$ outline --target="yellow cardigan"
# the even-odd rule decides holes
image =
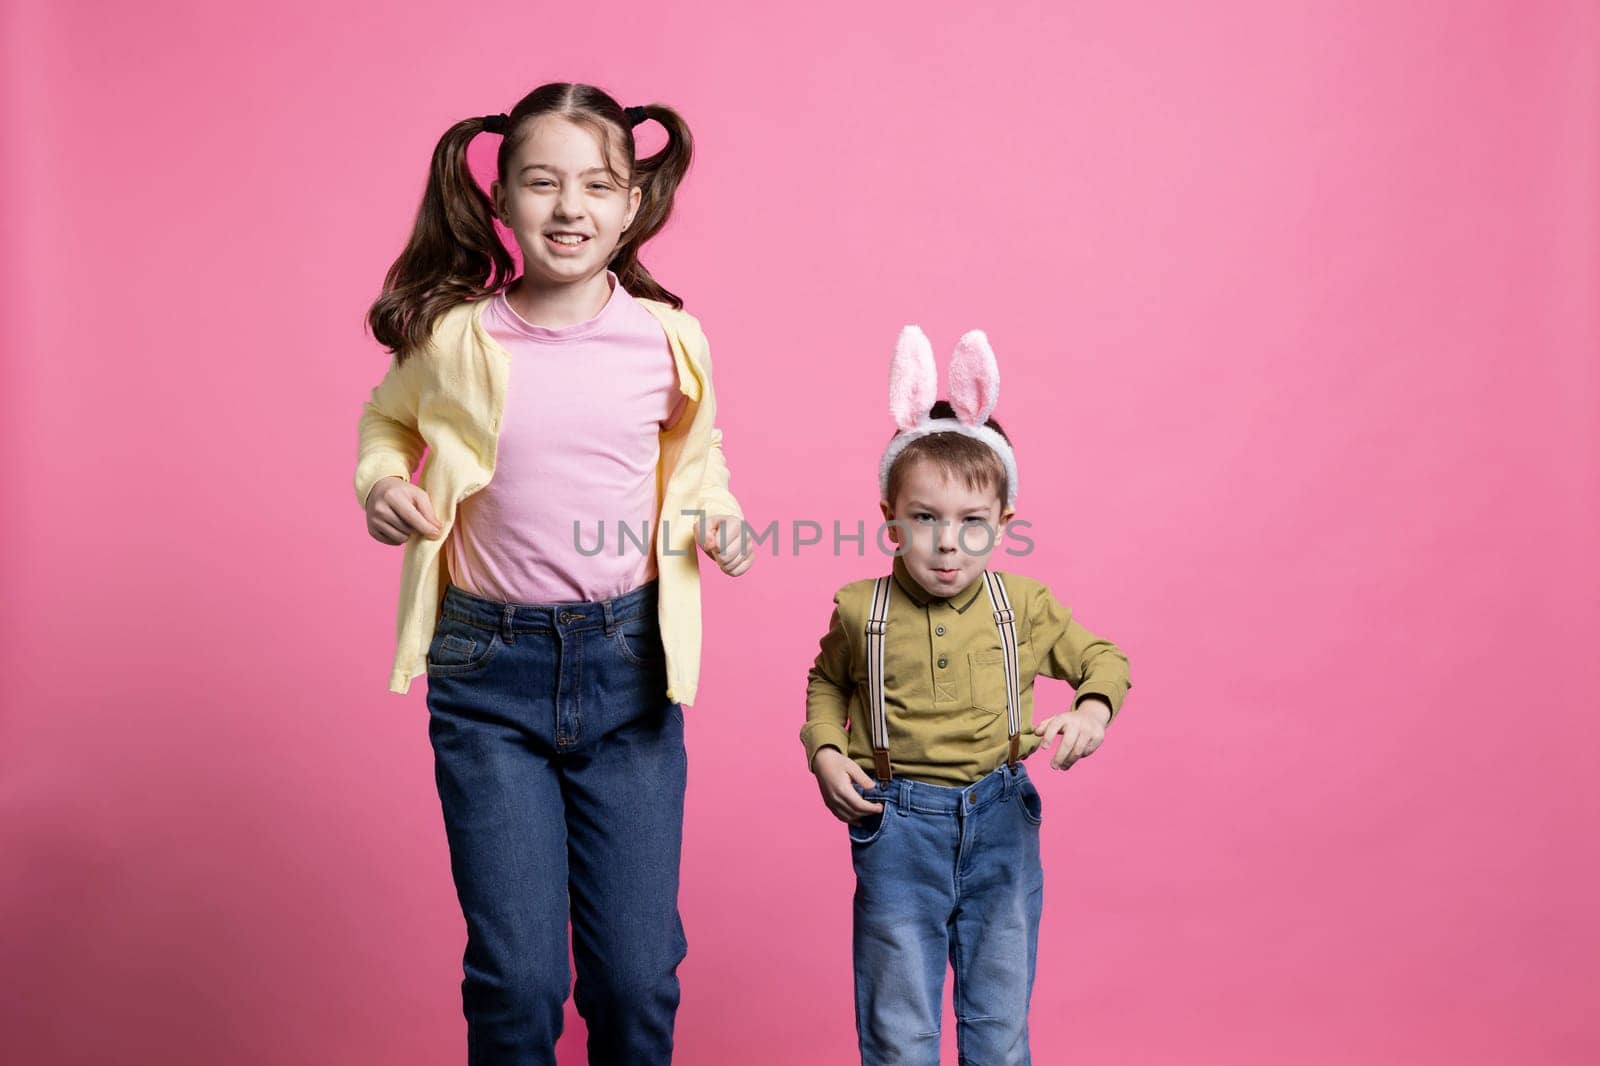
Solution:
[[[422,675],[448,577],[442,554],[461,500],[487,485],[493,475],[512,356],[491,338],[480,322],[487,300],[458,305],[440,317],[427,346],[391,366],[360,414],[355,491],[362,508],[374,484],[388,476],[410,477],[426,446],[429,453],[418,478],[444,530],[437,540],[414,534],[405,545],[397,620],[397,647],[389,684],[391,692],[406,693],[413,678]],[[659,618],[667,665],[667,699],[692,704],[697,691],[701,642],[701,616],[695,517],[687,511],[743,516],[729,489],[729,474],[714,421],[716,412],[709,347],[695,317],[660,302],[640,301],[662,324],[669,340],[687,407],[672,429],[661,433],[657,480],[660,513],[656,550],[659,575]]]

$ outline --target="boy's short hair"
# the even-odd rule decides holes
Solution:
[[[891,465],[887,481],[887,501],[893,508],[907,475],[917,462],[925,460],[934,464],[948,477],[959,480],[975,491],[994,487],[1003,511],[1009,492],[1008,478],[1004,464],[994,450],[975,438],[954,432],[931,433],[906,445]],[[950,403],[942,400],[935,403],[929,413],[929,418],[955,418],[956,414]],[[1010,440],[996,420],[989,418],[985,424],[1010,444]]]

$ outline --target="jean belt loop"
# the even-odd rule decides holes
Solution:
[[[893,797],[895,809],[899,815],[904,816],[908,815],[910,783],[906,778],[897,778],[891,782],[889,794]]]
[[[501,622],[501,636],[506,644],[515,644],[515,634],[513,626],[513,621],[516,611],[515,604],[505,604],[502,611]]]
[[[616,628],[616,623],[613,610],[613,599],[609,598],[601,602],[604,621],[604,631],[607,636],[613,635]]]

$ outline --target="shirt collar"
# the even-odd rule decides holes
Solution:
[[[959,603],[947,597],[931,597],[915,580],[909,573],[902,557],[896,556],[893,563],[893,575],[895,582],[906,595],[920,607],[926,607],[931,603],[944,603],[952,607],[959,613],[965,613],[983,592],[983,582],[981,577],[973,582],[971,586],[961,594]]]

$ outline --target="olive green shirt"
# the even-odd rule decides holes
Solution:
[[[1004,762],[1009,748],[1002,643],[982,578],[952,598],[931,598],[895,559],[884,651],[884,687],[893,774],[936,784],[962,786],[980,778]],[[1033,733],[1033,684],[1037,674],[1067,681],[1076,691],[1073,707],[1094,696],[1106,700],[1115,716],[1130,686],[1128,660],[1116,646],[1086,630],[1041,582],[1009,572],[1000,574],[1014,611],[1018,649],[1022,757],[1038,749],[1042,739]],[[833,745],[871,773],[875,772],[870,741],[865,643],[874,581],[869,579],[846,584],[835,596],[833,616],[808,677],[806,726],[800,731],[809,767],[818,749]]]

